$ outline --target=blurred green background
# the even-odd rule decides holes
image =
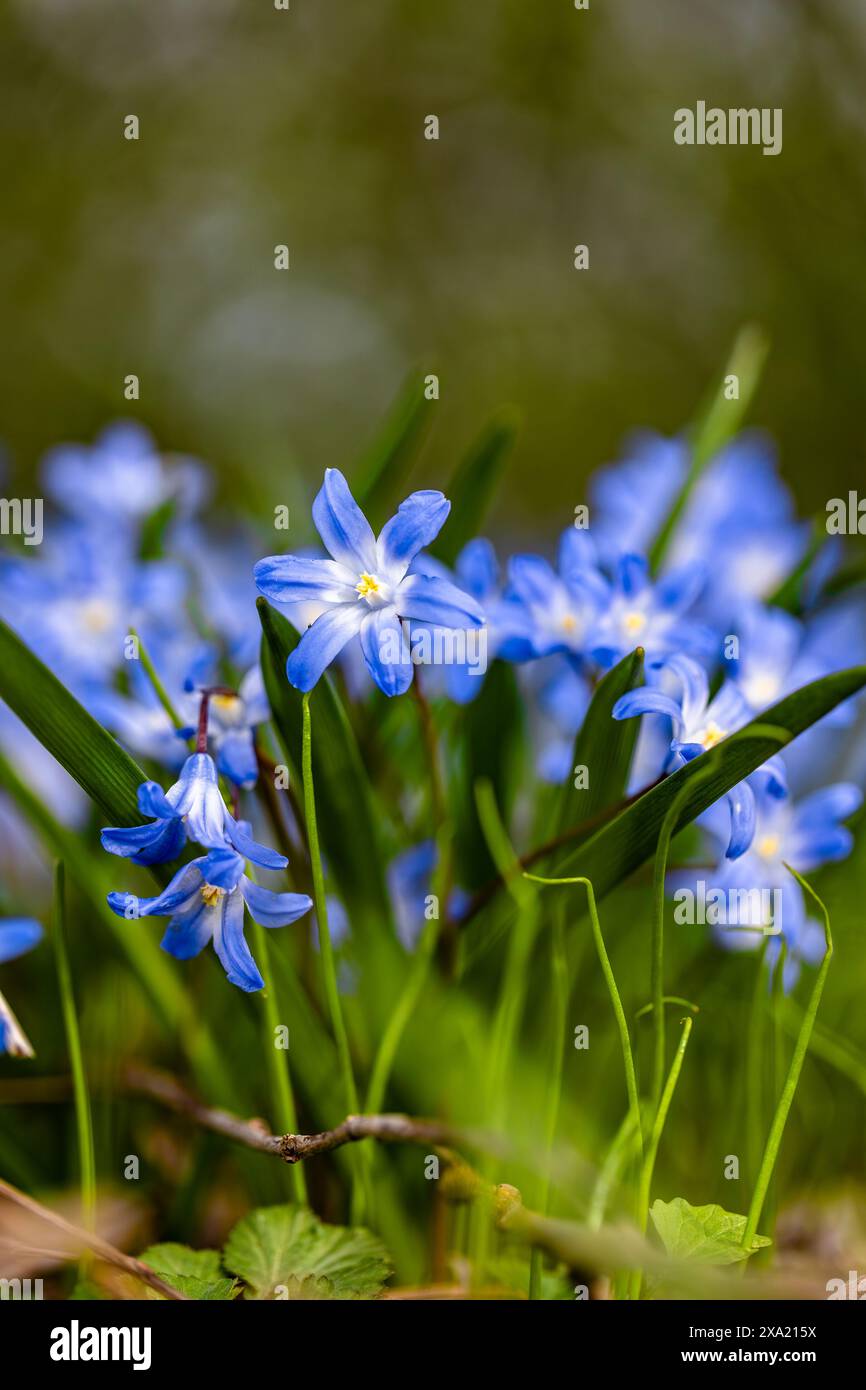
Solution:
[[[512,402],[525,418],[514,467],[492,523],[502,531],[544,531],[583,496],[583,481],[639,425],[676,432],[694,412],[744,320],[761,322],[772,338],[768,370],[751,418],[772,431],[804,512],[820,508],[861,470],[862,385],[866,371],[866,287],[861,252],[866,203],[863,85],[866,62],[866,9],[856,0],[652,0],[593,0],[587,12],[567,0],[331,0],[292,0],[288,13],[263,0],[11,0],[0,11],[2,114],[0,429],[16,479],[28,480],[44,448],[63,439],[89,440],[107,419],[135,413],[164,445],[211,460],[227,501],[271,500],[293,464],[310,490],[324,466],[352,464],[410,372],[440,374],[438,417],[415,477],[440,483],[493,409]],[[755,147],[685,148],[673,144],[673,112],[696,103],[783,108],[784,147],[775,159]],[[141,376],[141,403],[123,402],[123,377]],[[434,112],[442,124],[438,143],[423,139],[424,116]],[[573,269],[574,244],[589,244],[590,270]],[[287,243],[292,269],[274,270],[273,246]],[[139,116],[140,140],[123,139],[123,118]]]

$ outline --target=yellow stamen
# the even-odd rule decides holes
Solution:
[[[773,858],[777,855],[780,848],[780,837],[777,835],[769,834],[761,837],[756,846],[758,854],[766,858]]]
[[[645,614],[638,611],[633,611],[625,615],[623,620],[623,624],[627,632],[632,633],[636,633],[640,631],[645,627],[647,619]]]
[[[726,737],[726,731],[722,729],[712,721],[706,728],[699,740],[703,748],[707,750],[715,746]]]
[[[214,885],[206,884],[200,890],[202,899],[207,907],[211,907],[218,903],[222,895],[224,890]]]
[[[573,632],[577,626],[576,618],[570,614],[566,614],[561,621],[561,628],[567,632]]]
[[[366,598],[368,595],[378,593],[380,588],[380,583],[376,577],[366,572],[361,572],[359,583],[356,586],[356,590],[361,597]]]

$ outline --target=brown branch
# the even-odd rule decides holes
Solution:
[[[186,1301],[186,1296],[160,1278],[153,1270],[139,1260],[124,1253],[99,1236],[75,1225],[0,1178],[0,1199],[5,1199],[20,1209],[48,1225],[66,1239],[61,1248],[50,1250],[52,1258],[75,1259],[85,1250],[90,1250],[101,1260],[118,1268],[142,1281],[165,1297],[173,1300]]]
[[[455,1140],[456,1133],[452,1127],[433,1120],[415,1119],[400,1114],[360,1115],[349,1116],[333,1129],[315,1134],[271,1134],[261,1120],[243,1120],[225,1111],[206,1106],[167,1073],[131,1064],[124,1070],[124,1081],[128,1090],[151,1099],[213,1132],[257,1151],[274,1155],[291,1164],[329,1152],[346,1144],[369,1138],[385,1142],[415,1143],[441,1149]]]

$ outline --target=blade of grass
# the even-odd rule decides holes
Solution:
[[[55,867],[52,943],[54,950],[60,1000],[72,1078],[79,1159],[82,1218],[84,1228],[90,1232],[95,1232],[96,1192],[96,1175],[92,1118],[89,1092],[78,1023],[66,937],[65,902],[65,866],[60,860]],[[86,1269],[87,1259],[83,1257],[81,1267],[82,1277]]]
[[[262,996],[264,1051],[270,1086],[273,1121],[283,1133],[297,1133],[297,1116],[290,1074],[288,1048],[278,1049],[276,1045],[277,1031],[283,1024],[280,1014],[275,981],[271,968],[270,949],[266,928],[253,919],[252,928],[255,955],[259,962],[265,986]],[[287,1165],[287,1182],[293,1200],[301,1205],[307,1205],[307,1188],[302,1164]]]

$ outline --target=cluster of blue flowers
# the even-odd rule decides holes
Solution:
[[[489,540],[472,539],[449,570],[426,552],[447,519],[451,503],[437,490],[413,492],[376,537],[340,471],[328,469],[312,510],[323,548],[256,560],[257,544],[240,528],[218,538],[198,520],[208,492],[206,471],[191,459],[162,457],[143,428],[124,423],[105,431],[92,449],[64,447],[45,460],[44,489],[62,513],[48,528],[38,555],[9,554],[0,560],[0,611],[73,692],[134,754],[180,776],[168,792],[150,780],[138,792],[145,826],[103,831],[104,848],[142,865],[176,860],[190,840],[207,852],[183,864],[164,892],[150,899],[112,893],[110,904],[121,915],[167,915],[166,949],[181,959],[195,954],[211,939],[231,981],[248,990],[263,983],[243,938],[244,904],[264,926],[292,922],[311,907],[308,897],[262,889],[244,872],[247,862],[272,871],[286,867],[284,858],[254,841],[250,826],[230,813],[218,781],[222,776],[237,796],[256,784],[256,730],[270,718],[257,661],[259,631],[253,602],[256,589],[291,620],[301,636],[286,668],[291,685],[308,692],[335,661],[350,692],[363,700],[373,684],[389,698],[406,692],[414,677],[419,636],[483,636],[483,662],[456,645],[424,675],[430,692],[464,704],[478,697],[487,663],[512,662],[527,700],[538,776],[559,783],[571,775],[572,745],[599,677],[638,645],[645,653],[646,684],[619,700],[616,719],[642,717],[630,789],[637,790],[712,747],[791,690],[866,657],[862,607],[848,598],[826,599],[826,584],[841,556],[832,539],[812,553],[809,526],[799,520],[766,443],[744,436],[718,455],[690,492],[656,574],[647,554],[686,479],[689,459],[685,442],[646,435],[631,444],[624,461],[601,469],[559,542],[555,564],[540,554],[517,554],[501,565]],[[858,805],[864,768],[851,765],[846,734],[857,714],[851,700],[737,787],[703,819],[709,838],[721,847],[712,883],[783,888],[787,981],[815,954],[816,932],[786,861],[805,872],[849,852],[850,834],[842,823]],[[0,712],[0,744],[14,745],[16,761],[68,820],[79,801],[8,711]],[[434,866],[433,846],[419,845],[391,867],[398,921],[422,921],[421,901]],[[793,617],[772,599],[799,566],[803,616]],[[137,654],[133,632],[145,647],[179,717],[172,720]],[[187,756],[203,700],[210,706],[205,739]],[[823,785],[833,764],[850,767],[852,780]]]

